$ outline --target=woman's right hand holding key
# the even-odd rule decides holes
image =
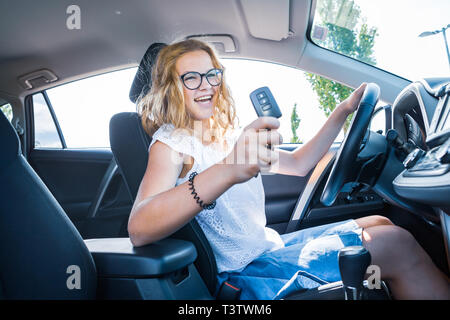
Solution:
[[[242,183],[257,175],[261,171],[267,171],[278,162],[278,153],[273,150],[273,148],[268,148],[267,145],[276,145],[282,143],[282,138],[277,130],[280,125],[279,121],[274,117],[260,117],[247,126],[246,126],[229,154],[222,162],[227,168],[231,175],[232,183]]]

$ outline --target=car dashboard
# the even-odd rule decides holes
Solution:
[[[403,197],[435,207],[450,207],[450,157],[450,82],[442,84],[433,90],[425,80],[412,84],[403,90],[394,104],[394,129],[398,131],[399,135],[412,146],[412,150],[403,161],[405,170],[398,175],[393,182],[394,190]]]
[[[411,84],[400,93],[393,106],[393,127],[403,139],[415,147],[404,159],[403,162],[405,169],[397,175],[393,182],[393,187],[396,193],[406,199],[430,206],[439,217],[444,235],[448,257],[450,244],[450,107],[450,79],[437,79],[423,80]]]

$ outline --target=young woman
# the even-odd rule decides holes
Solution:
[[[263,185],[259,171],[264,170],[281,174],[304,176],[312,169],[328,150],[349,115],[356,110],[365,88],[363,84],[338,106],[315,137],[303,146],[291,152],[266,148],[266,144],[281,144],[278,120],[272,117],[259,118],[239,132],[235,128],[236,115],[232,99],[224,78],[223,68],[212,48],[203,42],[188,40],[169,45],[161,50],[153,70],[151,91],[139,102],[144,127],[153,138],[149,150],[148,165],[130,216],[128,228],[132,244],[141,246],[169,236],[195,217],[209,241],[216,258],[219,275],[219,283],[226,280],[242,289],[241,299],[278,299],[294,287],[315,287],[324,283],[340,280],[337,258],[338,251],[344,246],[363,245],[371,253],[372,263],[380,267],[382,278],[388,282],[395,298],[400,299],[416,298],[449,299],[449,283],[443,274],[437,269],[424,251],[407,231],[394,225],[385,217],[373,216],[326,225],[281,235],[266,226]]]

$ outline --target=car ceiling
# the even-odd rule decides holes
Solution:
[[[131,1],[115,0],[57,0],[17,0],[0,2],[0,10],[3,14],[0,23],[0,69],[2,73],[0,80],[0,95],[18,97],[26,95],[45,88],[92,75],[137,65],[150,43],[163,42],[169,43],[193,35],[211,34],[231,35],[236,45],[236,51],[231,53],[218,52],[223,57],[227,56],[265,60],[309,70],[354,85],[367,80],[366,75],[377,78],[372,69],[359,62],[359,67],[351,66],[349,58],[331,56],[329,52],[310,43],[306,38],[311,8],[315,4],[309,0],[282,0],[289,6],[289,37],[277,41],[253,37],[249,23],[258,19],[258,15],[264,16],[270,6],[264,6],[264,2],[273,3],[281,0],[135,0]],[[18,77],[40,69],[49,69],[59,78],[56,82],[49,84],[36,82],[34,89],[26,90],[19,84]],[[70,30],[66,27],[67,7],[73,4],[79,5],[81,12],[81,30]],[[355,76],[347,80],[341,68],[346,66],[355,71]],[[258,12],[248,9],[248,2],[254,6],[255,1],[260,1],[262,10]],[[279,22],[268,19],[268,29],[278,27]],[[398,87],[391,93],[392,99],[402,87]],[[386,77],[380,73],[378,77]]]

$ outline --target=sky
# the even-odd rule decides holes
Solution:
[[[411,80],[416,80],[423,77],[449,76],[450,72],[442,34],[421,38],[417,37],[421,32],[439,29],[450,23],[450,0],[430,0],[426,1],[410,0],[354,0],[361,7],[361,14],[370,26],[378,26],[378,35],[375,41],[375,52],[378,66]],[[63,131],[69,148],[86,147],[109,147],[109,119],[113,114],[124,111],[135,111],[135,105],[130,102],[128,94],[136,69],[129,69],[91,78],[61,86],[47,91]],[[223,64],[226,68],[225,75],[236,103],[236,107],[241,127],[257,118],[249,98],[250,92],[261,86],[269,86],[282,111],[281,126],[279,130],[285,142],[289,142],[292,135],[290,128],[290,115],[295,102],[301,120],[298,135],[304,143],[312,138],[326,120],[324,113],[320,110],[316,95],[305,78],[303,71],[274,64],[244,60],[222,59]],[[384,119],[378,116],[377,125],[381,129]],[[337,140],[342,140],[343,136],[341,132]]]
[[[417,80],[424,77],[450,77],[449,63],[446,52],[444,39],[442,33],[426,37],[418,37],[421,32],[439,30],[450,24],[450,0],[354,0],[360,6],[362,14],[366,17],[368,25],[377,27],[379,35],[376,39],[374,49],[377,59],[377,65],[382,68],[411,80]],[[447,31],[447,41],[449,41],[450,27]]]

